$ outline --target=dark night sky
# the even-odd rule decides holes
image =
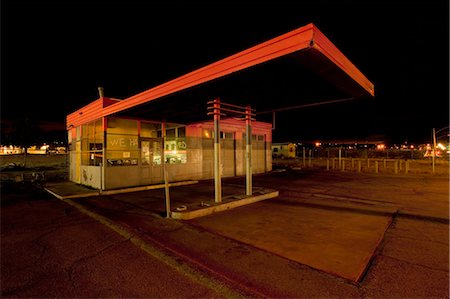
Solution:
[[[122,1],[99,2],[93,1],[3,1],[1,6],[1,117],[5,119],[19,118],[29,114],[37,119],[64,123],[66,115],[97,98],[97,86],[103,86],[108,97],[125,98],[276,36],[312,22],[375,84],[376,99],[298,110],[280,114],[274,136],[275,141],[321,139],[364,138],[370,136],[380,136],[392,142],[427,142],[433,129],[448,126],[449,120],[449,1],[285,1],[227,2]]]

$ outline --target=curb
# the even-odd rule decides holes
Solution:
[[[280,196],[278,191],[274,191],[260,195],[252,196],[242,199],[234,201],[223,203],[217,205],[192,211],[185,211],[181,212],[173,211],[171,212],[171,216],[173,219],[188,220],[204,216],[234,208],[253,203],[267,199],[268,199]]]

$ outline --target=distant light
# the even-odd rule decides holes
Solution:
[[[316,142],[315,145],[317,147],[321,146],[321,143],[320,142]]]
[[[414,149],[414,145],[411,145],[410,148],[413,149]]]

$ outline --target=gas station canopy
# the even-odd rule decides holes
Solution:
[[[374,86],[315,25],[309,24],[181,76],[123,100],[112,100],[100,109],[94,105],[88,105],[67,116],[67,127],[80,125],[101,117],[112,115],[124,115],[184,123],[208,119],[206,112],[206,102],[215,97],[219,97],[229,103],[249,104],[258,111],[274,109],[301,104],[306,102],[318,102],[346,97],[364,98],[374,96]]]

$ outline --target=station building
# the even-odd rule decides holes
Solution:
[[[197,122],[189,124],[163,123],[151,120],[120,117],[102,117],[68,129],[68,141],[70,149],[70,166],[69,175],[71,181],[102,190],[163,183],[163,158],[167,164],[169,181],[212,179],[214,175],[213,168],[213,141],[214,134],[212,121]],[[220,170],[223,177],[245,175],[245,124],[242,120],[230,119],[223,119],[221,123],[220,137],[221,149]],[[252,124],[252,163],[253,173],[262,173],[272,170],[271,149],[272,124],[255,121]],[[103,109],[119,100],[102,97],[69,116],[69,120],[73,121],[83,110],[91,110],[100,115]],[[166,136],[163,140],[163,128]]]

